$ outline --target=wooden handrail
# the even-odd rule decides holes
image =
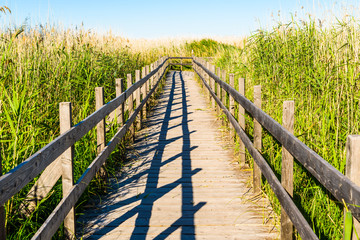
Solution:
[[[160,81],[163,77],[166,71],[165,68],[162,74],[156,83],[134,112],[126,122],[114,136],[109,142],[106,146],[97,157],[96,157],[76,183],[66,197],[61,200],[61,201],[43,224],[32,238],[33,240],[38,239],[50,239],[57,230],[67,214],[74,205],[78,200],[95,175],[114,149],[130,128],[139,113],[158,86]],[[164,63],[167,61],[165,59]]]
[[[89,131],[96,126],[99,121],[103,119],[117,108],[136,90],[142,86],[145,82],[162,68],[169,58],[166,58],[158,67],[142,79],[134,84],[120,95],[112,100],[83,120],[66,132],[58,137],[20,164],[2,176],[0,178],[0,206],[8,200],[25,186],[44,170],[48,166],[67,149],[72,146],[75,142],[79,140]]]
[[[193,68],[203,82],[203,83],[209,91],[212,96],[223,111],[223,112],[227,117],[234,128],[236,132],[243,142],[245,146],[248,150],[250,154],[254,159],[261,170],[262,173],[266,178],[275,194],[296,228],[303,239],[318,239],[314,232],[293,201],[286,191],[282,186],[280,182],[273,171],[259,151],[255,148],[253,144],[245,132],[234,117],[212,90],[206,81],[197,70],[196,68]]]
[[[256,106],[244,96],[240,94],[233,88],[201,64],[195,56],[192,61],[212,78],[242,106],[253,117],[281,143],[294,157],[300,163],[340,202],[344,200],[356,219],[360,220],[360,208],[356,206],[360,206],[360,186],[358,186],[334,167],[297,138],[267,114]]]

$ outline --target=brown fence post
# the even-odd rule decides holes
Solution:
[[[209,87],[211,87],[210,83],[211,81],[211,79],[209,75],[205,72],[206,80],[207,84],[208,82]],[[209,91],[208,93],[208,100],[210,104],[211,102],[211,95]],[[206,67],[209,71],[210,69],[210,63],[208,62],[206,62]]]
[[[149,87],[150,79],[148,79],[145,84],[145,97],[146,97],[149,91]],[[148,113],[149,107],[148,101],[146,102],[145,113],[145,118],[146,118]],[[145,68],[145,75],[146,77],[149,73],[149,65],[146,65]]]
[[[142,100],[145,99],[145,98],[147,94],[148,88],[147,90],[148,86],[148,81],[146,81],[143,86],[142,96]],[[146,104],[144,108],[143,106],[143,118],[146,119],[147,113],[147,106]],[[141,79],[143,79],[146,75],[146,67],[144,67],[142,68],[142,72]]]
[[[215,80],[212,78],[210,78],[211,84],[210,86],[212,90],[215,94],[216,96]],[[213,110],[214,109],[216,109],[216,105],[215,98],[212,97],[211,100]],[[211,72],[215,74],[215,65],[210,65],[211,67]]]
[[[261,154],[262,142],[262,126],[258,123],[256,119],[254,119],[254,146]],[[253,181],[254,193],[260,193],[261,189],[261,173],[260,169],[254,161],[253,168]],[[261,85],[254,86],[254,103],[257,107],[261,108],[261,87]]]
[[[132,115],[134,107],[134,95],[133,93],[129,96],[128,101],[128,119]],[[127,89],[129,89],[132,85],[132,76],[131,74],[127,74]],[[132,126],[129,131],[132,139],[134,142],[135,132],[135,126],[133,123]]]
[[[105,119],[102,119],[97,125],[97,154],[99,154],[105,147]],[[100,109],[104,104],[104,88],[102,87],[96,87],[95,90],[96,110]],[[99,175],[101,179],[103,179],[105,183],[107,181],[106,164],[107,163],[104,163],[99,171]]]
[[[222,88],[222,101],[225,107],[229,107],[227,105],[227,93],[224,88],[223,90]],[[222,77],[221,77],[224,82],[227,82],[227,78],[226,80],[227,75],[226,70],[222,70]],[[226,125],[227,119],[225,116],[223,119],[223,124]]]
[[[122,94],[124,90],[123,79],[121,78],[117,78],[115,81],[115,87],[116,97],[118,97]],[[124,114],[124,103],[116,110],[117,122],[120,126],[121,125],[125,123]]]
[[[282,151],[282,162],[281,181],[282,185],[291,197],[293,194],[293,157],[283,146]],[[285,101],[283,104],[283,125],[289,132],[293,133],[294,125],[294,101]],[[283,208],[281,208],[281,239],[292,239],[293,231],[293,225],[290,219]]]
[[[221,88],[220,84],[215,84],[217,85],[217,89],[216,93],[218,97],[220,100],[221,102],[222,100]],[[219,66],[217,69],[217,75],[220,79],[221,77],[221,70]],[[217,107],[217,110],[218,114],[221,114],[221,110],[219,105],[217,104],[216,103]]]
[[[230,103],[229,110],[230,112],[234,117],[235,113],[235,102],[234,98],[229,95]],[[234,140],[235,131],[232,125],[229,120],[230,137],[230,142],[232,143]],[[232,87],[234,87],[234,74],[229,74],[229,85]]]
[[[241,128],[245,131],[245,110],[239,103],[238,106],[238,121]],[[240,164],[243,165],[245,164],[245,146],[243,142],[239,138],[239,142],[240,160]],[[245,96],[245,79],[243,78],[239,78],[239,93]]]
[[[142,88],[140,86],[136,91],[136,107],[137,109],[140,105],[141,99],[141,92]],[[139,130],[141,129],[142,121],[142,110],[140,110],[139,115],[137,117],[137,122],[136,126],[137,130]],[[135,82],[138,82],[140,79],[140,70],[135,70]]]
[[[73,176],[73,147],[68,148],[61,156],[62,168],[62,179],[63,199],[68,194],[73,186],[74,181]],[[61,102],[59,107],[60,117],[60,134],[62,134],[69,130],[72,127],[71,104],[70,102]],[[64,220],[64,234],[67,239],[75,239],[75,211],[73,206]]]
[[[350,135],[347,137],[346,150],[346,176],[353,182],[357,185],[359,186],[360,184],[360,135]],[[360,224],[354,217],[353,219],[353,227],[359,235],[360,231]],[[354,231],[353,230],[352,239],[356,239],[356,236]]]

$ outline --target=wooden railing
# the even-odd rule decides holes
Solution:
[[[69,218],[64,222],[65,228],[65,236],[71,239],[75,239],[75,217],[72,209],[90,182],[105,163],[106,160],[117,145],[129,130],[134,134],[134,122],[137,117],[141,125],[142,114],[140,114],[150,98],[161,82],[169,65],[169,58],[163,57],[150,66],[155,70],[149,71],[149,65],[143,69],[143,78],[140,79],[140,71],[136,70],[136,82],[132,85],[131,74],[128,77],[128,88],[122,93],[122,79],[117,79],[117,97],[104,105],[103,102],[103,88],[96,88],[96,111],[71,128],[71,107],[70,103],[60,103],[60,115],[61,135],[12,170],[0,177],[0,206],[2,205],[40,174],[44,170],[40,178],[45,181],[50,179],[52,183],[46,182],[36,188],[39,189],[46,189],[43,195],[52,188],[61,175],[63,182],[63,198],[40,228],[38,230],[32,239],[50,239],[57,230],[64,219]],[[72,167],[72,148],[75,142],[79,140],[94,127],[97,127],[97,138],[98,154],[75,184],[73,184]],[[118,117],[118,122],[123,123],[119,130],[107,144],[105,141],[105,118],[109,116],[113,117],[116,110]],[[128,99],[129,116],[126,122],[124,120],[124,103]],[[136,109],[133,109],[133,95],[136,95]],[[57,166],[53,165],[57,162],[57,158],[63,161]],[[142,94],[142,101],[140,101],[140,94]],[[52,170],[46,172],[47,168]],[[105,173],[100,171],[100,175]]]
[[[244,79],[239,79],[239,92],[234,89],[234,74],[229,75],[229,84],[221,80],[220,75],[225,79],[226,75],[218,69],[218,75],[215,74],[215,67],[201,58],[193,57],[193,68],[209,92],[209,99],[215,109],[215,101],[220,109],[227,117],[231,125],[230,132],[232,138],[233,128],[254,160],[253,186],[255,191],[259,191],[261,182],[261,174],[263,174],[274,192],[287,216],[282,216],[282,239],[292,239],[292,225],[286,224],[288,216],[303,239],[319,239],[295,204],[292,199],[292,185],[289,193],[286,185],[292,184],[292,163],[289,165],[291,169],[283,169],[282,175],[290,175],[289,179],[282,179],[282,184],[278,179],[264,158],[261,154],[261,129],[260,125],[266,129],[272,136],[276,138],[289,153],[301,164],[340,202],[345,202],[355,218],[360,221],[360,187],[354,183],[355,179],[359,185],[359,179],[355,176],[360,174],[360,136],[349,136],[347,146],[347,176],[345,176],[292,134],[291,129],[287,129],[273,119],[261,109],[261,90],[260,86],[254,86],[254,104],[244,96]],[[254,144],[249,138],[245,131],[245,109],[254,119]],[[235,119],[234,108],[234,100],[241,106],[239,110],[239,121]],[[225,103],[225,94],[229,94],[230,102],[229,110]],[[290,108],[293,115],[293,103],[288,102],[284,104],[284,108]],[[284,232],[285,226],[288,232]]]

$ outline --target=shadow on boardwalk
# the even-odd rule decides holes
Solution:
[[[116,185],[117,188],[130,189],[133,184],[138,185],[138,180],[147,175],[147,179],[144,192],[135,196],[116,202],[116,205],[108,205],[108,210],[115,211],[117,207],[121,208],[127,205],[140,201],[140,204],[128,209],[124,214],[109,222],[106,215],[97,219],[96,224],[103,226],[97,230],[92,232],[92,236],[87,239],[98,238],[109,233],[126,221],[136,216],[135,224],[130,239],[145,239],[149,229],[154,202],[164,196],[172,190],[180,186],[182,191],[182,214],[180,218],[171,224],[153,239],[162,239],[166,238],[175,231],[180,228],[182,238],[186,236],[186,239],[195,239],[195,235],[194,214],[207,203],[200,202],[194,206],[193,200],[192,176],[202,170],[200,168],[192,169],[190,152],[197,147],[191,147],[188,114],[187,96],[185,84],[181,72],[174,72],[172,76],[171,87],[166,106],[164,119],[157,121],[147,121],[148,125],[162,124],[157,143],[151,143],[136,149],[143,155],[155,150],[154,159],[148,159],[142,163],[145,165],[150,163],[150,167],[145,170],[139,172]],[[158,187],[160,168],[165,165],[179,158],[182,160],[181,178],[171,183]],[[163,156],[166,145],[182,138],[183,142],[181,152],[163,161]],[[179,136],[173,138],[167,139],[168,130],[181,126],[182,132]],[[181,94],[175,94],[176,85],[174,80],[178,77],[180,78],[181,88],[180,86]],[[180,124],[173,126],[169,126],[169,121],[179,117],[183,118]],[[182,109],[182,116],[171,117],[171,111]],[[177,100],[181,99],[181,103],[173,104],[174,98]],[[151,135],[147,135],[146,138],[152,137],[158,135],[158,132]],[[143,165],[139,165],[133,170],[141,169]],[[143,141],[142,137],[136,141]],[[179,97],[175,98],[176,95],[180,95]],[[119,232],[119,238],[122,233]],[[155,113],[152,117],[157,116]],[[181,107],[176,105],[181,104]]]

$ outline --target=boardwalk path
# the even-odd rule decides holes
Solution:
[[[250,171],[240,170],[237,164],[233,162],[232,152],[223,148],[224,144],[221,140],[221,136],[214,114],[208,109],[204,98],[200,93],[199,85],[194,81],[192,72],[169,72],[167,79],[167,85],[157,107],[146,123],[148,127],[139,132],[135,145],[129,156],[132,159],[122,171],[117,180],[113,179],[112,191],[97,204],[97,208],[87,211],[84,216],[79,219],[79,227],[83,226],[82,233],[85,239],[246,239],[275,239],[279,236],[272,223],[268,221],[269,211],[262,205],[267,205],[267,201],[254,196],[248,186]],[[262,222],[268,222],[265,226]]]

